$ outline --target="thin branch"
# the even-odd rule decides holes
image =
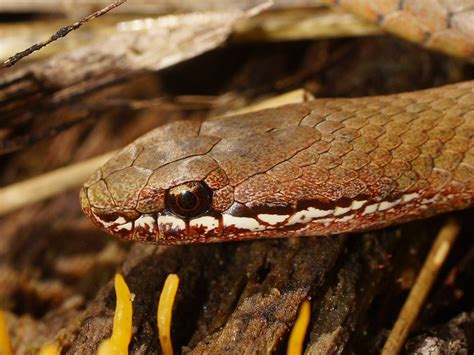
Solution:
[[[77,22],[71,25],[61,28],[54,34],[46,40],[39,43],[37,43],[23,51],[17,53],[0,64],[0,70],[14,65],[20,60],[34,52],[37,51],[60,38],[64,37],[72,31],[76,30],[84,24],[91,20],[101,16],[105,14],[111,10],[119,6],[128,0],[117,0],[117,1],[107,6],[106,7],[91,14]]]
[[[0,197],[5,203],[0,206],[0,215],[6,214],[24,206],[40,201],[57,194],[81,185],[90,175],[114,155],[117,151],[112,151],[96,157],[55,170],[21,182],[15,183],[6,187],[0,188]]]
[[[453,218],[449,218],[440,231],[410,292],[394,326],[390,333],[382,351],[382,355],[395,355],[399,354],[405,342],[410,330],[415,322],[440,270],[443,265],[450,250],[459,233],[461,227],[458,220]]]

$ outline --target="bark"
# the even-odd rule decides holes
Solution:
[[[415,337],[407,342],[407,354],[440,354],[455,355],[453,354],[466,355],[472,353],[472,345],[474,338],[474,312],[462,313],[447,322],[446,324],[432,328],[423,334]]]

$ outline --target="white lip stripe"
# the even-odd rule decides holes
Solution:
[[[123,229],[128,231],[132,230],[132,226],[133,227],[131,222],[129,222],[118,226],[114,228],[114,230],[119,231]]]
[[[258,216],[257,217],[262,221],[271,225],[276,225],[276,224],[284,222],[289,216],[289,215],[268,214],[267,214],[258,214]]]
[[[351,210],[351,207],[336,207],[334,212],[334,216],[338,216],[348,212]]]
[[[424,199],[420,202],[423,204],[430,204],[439,199],[440,197],[436,195],[436,196],[433,197],[428,199]]]
[[[229,227],[233,226],[240,229],[245,229],[253,231],[260,231],[265,230],[265,226],[261,225],[256,219],[247,217],[237,217],[227,214],[223,214],[223,223],[224,227]]]
[[[404,195],[402,198],[403,202],[408,202],[414,199],[419,197],[420,195],[417,193],[412,193],[410,194]]]
[[[148,215],[143,215],[135,221],[135,227],[140,227],[149,230],[153,230],[156,223],[154,218],[152,216]]]
[[[311,207],[310,208],[303,210],[297,212],[291,216],[286,224],[287,225],[292,225],[298,223],[306,223],[318,218],[324,217],[330,215],[334,213],[334,210],[322,210]]]
[[[360,209],[362,207],[368,202],[366,201],[362,201],[354,200],[351,205],[351,209],[354,210]]]
[[[126,223],[126,221],[123,217],[119,217],[115,220],[111,222],[107,222],[103,220],[96,215],[95,216],[96,220],[100,222],[105,228],[107,228],[113,225],[121,225]]]
[[[218,220],[216,218],[209,216],[204,216],[202,217],[190,220],[190,227],[204,227],[208,229],[206,230],[211,230],[217,228],[219,224]]]
[[[377,211],[379,204],[374,204],[367,206],[364,211],[363,214],[364,215],[373,213]]]
[[[118,217],[115,221],[114,223],[121,224],[127,223],[126,222],[126,220],[122,217]]]
[[[399,199],[392,202],[385,201],[381,202],[379,207],[378,210],[381,211],[389,209],[401,203],[401,201],[403,200]]]
[[[173,229],[185,230],[185,222],[179,218],[173,216],[165,215],[160,215],[157,220],[158,224],[160,227],[165,226],[169,226]]]
[[[335,217],[343,215],[351,211],[359,210],[365,206],[362,215],[372,214],[378,211],[383,211],[394,207],[400,204],[408,202],[421,196],[417,193],[411,193],[393,201],[385,201],[368,205],[366,200],[354,200],[349,207],[337,207],[333,210],[323,210],[312,207],[295,212],[293,215],[269,214],[262,213],[257,215],[258,219],[254,218],[233,216],[229,214],[222,214],[223,227],[234,227],[240,229],[245,229],[251,231],[261,231],[267,229],[277,228],[275,226],[281,223],[285,226],[289,226],[299,223],[305,224],[312,221],[326,224],[334,222],[346,222],[355,218],[355,214],[351,214],[338,218],[323,218],[331,215]],[[209,231],[219,228],[219,220],[210,216],[204,216],[190,220],[189,224],[191,228],[204,227]],[[165,215],[158,217],[158,225],[168,228],[185,230],[185,222],[181,219],[173,216]],[[152,217],[148,216],[143,216],[136,221],[136,226],[143,226],[146,224],[153,226],[154,222]],[[120,216],[116,221],[110,223],[98,219],[106,226],[126,221]],[[131,223],[128,223],[121,228],[124,229],[131,228]],[[424,200],[423,203],[428,203],[432,200]],[[259,220],[266,224],[266,225],[261,224]]]

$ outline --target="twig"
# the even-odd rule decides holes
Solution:
[[[0,64],[0,69],[12,66],[25,57],[36,51],[37,51],[60,38],[65,37],[69,33],[77,29],[89,21],[93,19],[101,16],[105,14],[111,10],[119,6],[128,0],[117,0],[117,1],[109,5],[104,8],[93,13],[89,15],[77,22],[71,25],[64,27],[60,28],[56,33],[51,36],[46,40],[35,44],[25,50],[15,54]]]
[[[427,296],[460,230],[459,222],[453,218],[449,218],[440,231],[415,282],[394,326],[382,350],[382,355],[395,355],[399,353],[405,341],[412,326],[416,320]]]

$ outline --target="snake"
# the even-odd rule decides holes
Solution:
[[[81,208],[99,228],[123,239],[160,244],[191,244],[267,238],[328,236],[343,233],[353,233],[378,229],[447,212],[469,208],[474,205],[474,80],[412,92],[370,97],[320,99],[243,114],[203,121],[181,120],[158,127],[132,142],[93,174],[83,185],[80,194]],[[395,1],[341,0],[327,2],[345,8],[395,34],[433,49],[474,60],[474,1],[447,1],[439,0]]]

